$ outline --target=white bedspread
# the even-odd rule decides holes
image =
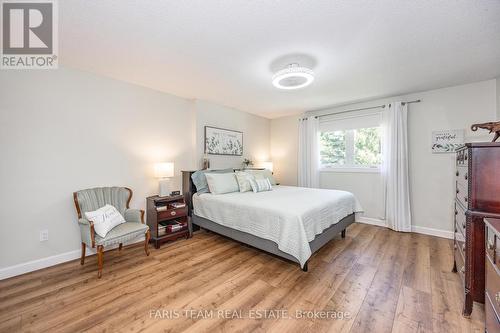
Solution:
[[[194,214],[225,226],[257,236],[275,242],[280,250],[297,258],[302,268],[311,255],[309,242],[326,229],[350,214],[363,211],[360,204],[352,193],[343,191],[283,186],[275,186],[272,191],[255,193],[251,192],[238,193],[239,192],[216,195],[210,193],[198,194],[193,195]]]

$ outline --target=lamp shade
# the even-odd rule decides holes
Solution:
[[[262,167],[271,171],[272,173],[273,171],[273,162],[263,162],[262,165]]]
[[[155,177],[158,178],[169,178],[174,176],[174,163],[170,162],[165,162],[167,163],[156,163],[154,167],[155,169]]]

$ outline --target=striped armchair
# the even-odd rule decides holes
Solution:
[[[102,276],[104,248],[106,246],[118,245],[119,250],[121,251],[123,243],[141,236],[145,234],[144,250],[149,257],[149,252],[148,245],[150,237],[149,227],[144,222],[144,210],[130,209],[129,204],[132,197],[132,190],[125,187],[104,187],[81,190],[73,193],[74,202],[76,207],[82,242],[81,265],[84,264],[86,246],[97,248],[98,264],[98,279]],[[107,204],[114,206],[123,216],[126,222],[117,226],[107,233],[106,237],[101,237],[95,233],[93,223],[86,219],[84,213],[96,210]]]

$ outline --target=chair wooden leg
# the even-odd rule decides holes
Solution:
[[[102,245],[98,245],[97,247],[98,265],[98,278],[101,278],[102,274],[103,262],[103,247]]]
[[[122,249],[123,244],[121,243],[119,243],[119,248],[118,248],[120,252]]]
[[[85,256],[86,248],[86,244],[82,242],[81,245],[81,259],[80,261],[81,265],[84,265]]]
[[[148,244],[149,246],[150,236],[150,230],[148,230],[145,235],[145,241],[144,246],[146,255],[149,256],[150,254]]]

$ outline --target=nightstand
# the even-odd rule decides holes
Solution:
[[[151,240],[154,244],[156,249],[160,248],[161,243],[171,240],[175,240],[182,237],[189,238],[192,236],[192,228],[190,219],[188,216],[188,208],[183,195],[176,196],[169,196],[165,197],[153,196],[147,198],[147,223],[151,232]]]

